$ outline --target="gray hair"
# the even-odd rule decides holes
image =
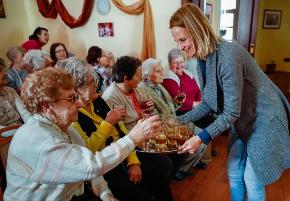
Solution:
[[[7,58],[12,62],[15,62],[13,61],[17,58],[17,54],[19,53],[23,54],[21,55],[23,56],[25,52],[25,49],[19,46],[13,46],[15,47],[10,47],[6,53]]]
[[[161,64],[161,60],[157,59],[149,58],[150,59],[146,59],[142,64],[142,78],[144,79],[149,75],[151,71],[153,66],[156,64],[162,65]]]
[[[33,70],[33,71],[42,69],[46,67],[46,63],[49,58],[49,56],[47,52],[41,50],[37,50],[33,49],[34,50],[30,50],[24,55],[23,60],[24,65],[31,67]]]
[[[170,64],[172,60],[177,59],[175,58],[183,57],[184,59],[184,55],[183,54],[179,49],[175,48],[171,50],[170,50],[168,54],[168,63]]]
[[[63,69],[74,77],[75,83],[76,86],[79,87],[84,85],[87,79],[88,74],[92,73],[92,69],[91,65],[76,57],[69,57],[69,58],[62,60],[58,61],[55,66],[57,68],[61,68]]]
[[[107,57],[111,57],[114,58],[114,56],[112,52],[108,50],[103,50],[103,55]]]

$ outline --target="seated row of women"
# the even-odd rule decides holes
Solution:
[[[121,108],[111,109],[96,91],[96,81],[93,75],[93,70],[90,65],[76,58],[72,57],[58,62],[56,68],[63,68],[75,78],[75,88],[80,96],[80,101],[82,106],[79,110],[79,120],[72,124],[77,130],[88,148],[93,152],[102,150],[107,145],[128,133],[126,129],[131,130],[132,126],[128,124],[126,119],[130,119],[129,107],[126,106],[126,110]],[[127,164],[121,164],[111,171],[104,175],[114,195],[121,200],[133,200],[140,199],[140,193],[144,195],[144,200],[149,200],[154,198],[157,200],[172,200],[171,193],[169,187],[172,169],[172,162],[168,157],[156,154],[154,156],[142,153],[138,153],[132,152],[127,159]],[[135,76],[136,70],[141,71],[141,62],[137,58],[129,57],[122,57],[117,62],[113,69],[113,75],[119,76],[123,83],[127,81],[132,84],[127,74],[126,70],[128,66],[135,68],[135,71],[129,72]],[[52,116],[56,115],[55,119],[61,121],[67,118],[60,110],[59,112],[53,112]],[[135,89],[134,84],[138,84],[141,80],[141,76],[137,77],[131,86]],[[153,68],[147,71],[146,77],[153,72]],[[141,117],[135,118],[135,123]],[[142,65],[151,68],[151,65]],[[127,194],[128,190],[133,193]],[[123,178],[118,180],[115,178]],[[126,126],[122,123],[123,121]]]

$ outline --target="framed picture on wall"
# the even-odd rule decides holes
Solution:
[[[206,2],[205,14],[208,19],[210,22],[211,24],[212,22],[213,8],[213,4],[207,3]]]
[[[6,18],[4,7],[3,0],[0,0],[0,18]]]
[[[113,23],[111,22],[107,22],[105,23],[98,23],[98,29],[99,37],[110,37],[114,36],[114,34]]]
[[[263,24],[263,28],[268,29],[278,29],[280,28],[282,12],[281,10],[264,10]]]

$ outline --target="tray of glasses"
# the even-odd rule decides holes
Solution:
[[[159,135],[156,136],[146,141],[144,145],[137,150],[137,151],[141,152],[152,153],[172,153],[177,152],[180,146],[184,144],[185,141],[192,137],[194,132],[198,132],[197,127],[194,127],[194,130],[190,130],[188,126],[181,123],[168,123],[162,125],[162,129]]]
[[[137,150],[138,152],[153,153],[173,153],[178,151],[179,146],[180,146],[189,138],[187,137],[185,138],[181,136],[172,136],[160,135],[152,139],[147,140],[144,145]]]
[[[150,153],[154,154],[155,153],[174,153],[178,151],[178,148],[171,148],[167,147],[157,148],[152,148],[142,147],[138,147],[140,148],[136,150],[137,152]]]

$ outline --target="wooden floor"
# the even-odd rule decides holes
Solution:
[[[172,184],[172,190],[175,201],[230,201],[230,197],[228,181],[226,171],[226,150],[227,136],[220,136],[215,140],[214,144],[215,150],[218,150],[218,155],[211,160],[213,161],[209,163],[206,170],[193,170],[194,175],[185,179],[185,180],[178,182],[174,181]],[[280,180],[266,187],[267,201],[290,201],[290,169],[284,173],[280,179]]]

